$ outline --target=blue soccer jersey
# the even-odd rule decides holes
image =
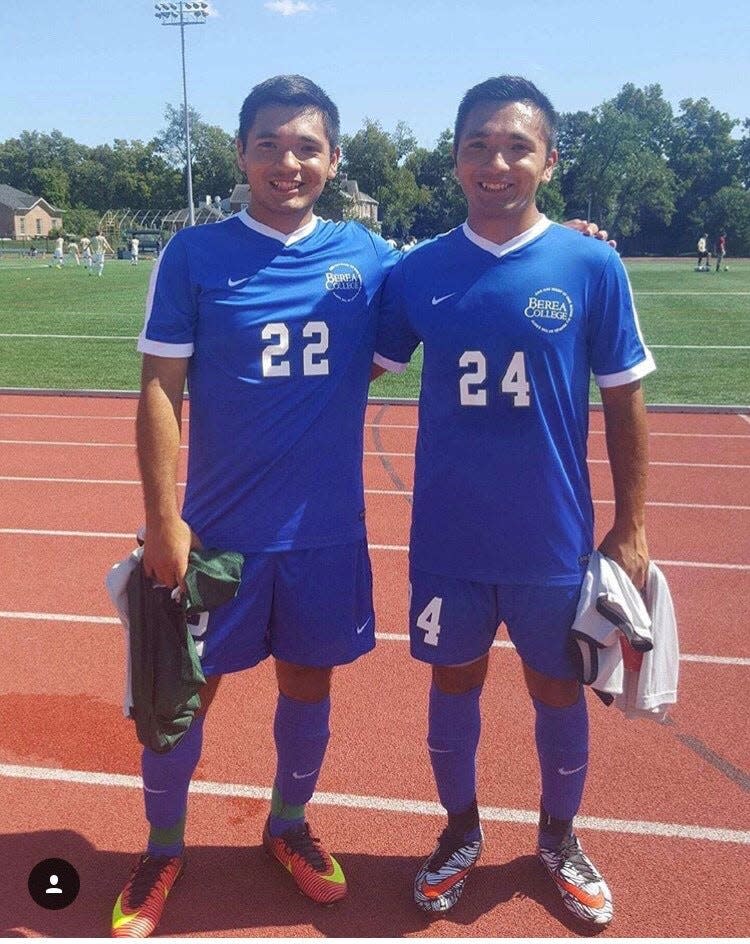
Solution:
[[[412,565],[427,572],[488,583],[565,584],[579,580],[593,545],[593,513],[586,461],[589,381],[592,370],[600,387],[633,382],[655,368],[641,336],[628,279],[618,256],[611,248],[542,218],[534,227],[500,247],[472,232],[466,224],[413,250],[399,261],[385,284],[376,346],[376,362],[390,369],[401,370],[421,341],[424,347],[410,550]]]
[[[175,235],[160,256],[152,278],[139,350],[152,355],[189,358],[188,381],[190,400],[188,475],[183,516],[205,545],[247,552],[323,547],[359,540],[365,535],[362,471],[363,427],[380,292],[385,275],[399,256],[385,242],[356,223],[336,223],[316,219],[289,237],[258,223],[244,212],[220,223],[185,229]]]

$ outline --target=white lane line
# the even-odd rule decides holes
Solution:
[[[716,828],[674,823],[581,816],[576,818],[577,826],[598,831],[727,843],[750,844],[750,831]],[[32,780],[142,790],[142,779],[136,776],[87,771],[5,764],[0,764],[0,776],[10,779]],[[444,817],[444,809],[438,803],[400,798],[324,792],[316,792],[310,802],[314,804],[351,809],[385,811],[415,815]],[[272,790],[268,787],[246,784],[193,780],[189,789],[192,794],[225,797],[240,797],[270,801]],[[480,816],[486,821],[524,824],[534,826],[538,823],[539,811],[497,807],[480,807]]]
[[[119,341],[138,341],[138,336],[129,337],[131,336],[91,335],[49,334],[11,333],[0,333],[0,338],[23,339],[61,339]]]
[[[75,446],[85,448],[120,448],[135,449],[135,443],[68,441],[50,441],[32,440],[0,439],[0,444],[7,445],[27,445],[51,447],[70,447]],[[690,463],[684,462],[650,461],[649,466],[726,469],[750,469],[750,464],[708,463]],[[414,458],[414,452],[390,452],[364,451],[364,457],[409,458]],[[586,460],[591,464],[610,464],[608,459],[590,459]],[[181,445],[180,450],[188,450],[188,445]]]
[[[47,622],[104,625],[121,625],[119,618],[115,617],[93,616],[86,615],[21,611],[0,611],[0,619],[36,622]],[[750,666],[750,658],[694,654],[680,654],[680,661],[707,664],[715,664],[735,666]],[[409,634],[398,633],[376,632],[376,639],[391,642],[409,642]],[[514,645],[508,640],[494,640],[491,648],[502,649],[515,649]]]
[[[122,421],[135,422],[135,414],[103,416],[86,414],[68,414],[21,412],[0,412],[0,418],[33,418],[63,420],[69,419],[76,420],[90,420],[100,423],[111,421]],[[649,437],[661,437],[698,438],[715,439],[750,439],[750,433],[706,433],[651,431]],[[366,428],[389,429],[399,429],[418,430],[418,424],[378,423],[368,423],[364,424]],[[589,435],[604,436],[604,429],[589,429]],[[744,414],[736,414],[742,419],[750,424],[750,417]],[[183,418],[183,424],[189,423],[189,418]]]
[[[102,532],[42,529],[0,528],[0,534],[22,536],[60,537],[71,538],[93,538],[134,540],[133,532]],[[746,564],[715,562],[704,562],[654,559],[654,563],[660,566],[668,566],[692,568],[746,571],[750,570],[750,564]],[[408,545],[402,545],[368,544],[368,548],[375,551],[408,552]]]
[[[74,478],[56,477],[0,475],[0,481],[46,484],[103,485],[121,485],[133,487],[142,485],[140,480]],[[647,502],[647,507],[663,507],[683,509],[714,510],[750,511],[750,505],[666,502]],[[366,489],[364,494],[399,496],[410,496],[414,493],[410,490],[388,489]],[[594,499],[594,504],[614,505],[614,500],[609,499]],[[180,481],[175,484],[179,487],[185,487],[186,482]]]

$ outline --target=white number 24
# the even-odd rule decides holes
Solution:
[[[460,393],[460,402],[462,406],[487,406],[487,391],[483,386],[487,377],[487,366],[485,353],[476,351],[464,351],[459,360],[459,367],[468,368],[461,376],[459,385]],[[513,396],[513,407],[530,407],[530,385],[527,380],[524,351],[515,351],[510,361],[500,384],[501,392]]]

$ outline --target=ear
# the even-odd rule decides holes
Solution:
[[[327,174],[327,179],[330,180],[334,179],[337,173],[341,155],[340,147],[338,146],[331,151],[331,162]]]
[[[238,136],[235,140],[236,158],[237,166],[245,177],[244,157],[245,153],[243,144],[240,138]]]
[[[556,149],[552,149],[548,156],[542,176],[543,182],[547,183],[552,179],[554,168],[558,161],[558,153]]]

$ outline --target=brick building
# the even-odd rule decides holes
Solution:
[[[0,184],[0,237],[23,240],[46,237],[51,229],[61,228],[63,224],[61,210],[53,206],[41,197],[36,197],[5,184]]]

